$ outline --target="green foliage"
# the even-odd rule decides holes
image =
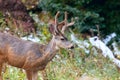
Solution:
[[[69,14],[69,19],[70,21],[71,17],[77,17],[76,23],[75,26],[75,30],[78,30],[76,31],[81,32],[92,29],[97,29],[95,25],[98,24],[100,28],[100,32],[102,33],[101,36],[105,36],[113,32],[117,33],[118,38],[120,35],[119,36],[120,26],[119,28],[120,24],[120,18],[119,20],[120,16],[120,12],[119,7],[120,9],[120,4],[119,0],[112,0],[114,1],[106,0],[43,0],[39,3],[38,7],[42,8],[44,10],[49,11],[53,14],[54,14],[58,11],[61,11],[63,15],[64,10],[65,12],[66,10]],[[62,17],[63,19],[63,16]]]
[[[48,0],[50,1],[46,0],[42,0],[39,5],[39,7],[40,7],[44,10],[49,11],[54,14],[58,11],[61,11],[63,15],[64,10],[65,12],[66,10],[69,14],[68,13],[69,18],[68,16],[69,20],[73,17],[78,19],[76,19],[76,23],[75,25],[78,31],[81,32],[84,30],[87,30],[91,28],[96,28],[95,25],[98,24],[100,24],[103,20],[104,22],[104,18],[99,15],[100,14],[94,11],[90,10],[89,10],[85,8],[85,5],[90,3],[92,0],[80,0],[82,1],[78,0],[77,1],[71,0],[65,0],[67,1],[61,0]],[[63,18],[63,17],[64,16],[60,17]]]
[[[96,29],[95,25],[97,24],[100,25],[100,30],[103,34],[101,35],[105,35],[114,32],[118,33],[119,36],[120,26],[120,18],[119,20],[120,14],[119,16],[120,11],[118,11],[119,3],[120,5],[119,0],[112,0],[114,1],[106,0],[101,2],[100,0],[41,0],[40,4],[39,2],[39,7],[43,9],[43,10],[50,11],[54,16],[57,11],[61,11],[62,13],[60,14],[64,14],[64,10],[68,12],[69,20],[69,22],[72,17],[76,17],[76,23],[73,29],[79,32],[83,32],[84,30],[88,30],[92,28],[92,29]],[[75,48],[73,52],[74,53],[74,57],[72,58],[68,57],[70,56],[70,52],[63,49],[60,50],[60,54],[56,54],[60,56],[56,58],[56,57],[48,64],[46,68],[47,73],[47,78],[50,80],[79,80],[79,79],[82,75],[87,74],[88,76],[97,77],[101,80],[120,80],[119,73],[115,65],[108,59],[103,58],[103,57],[99,51],[97,55],[92,54],[88,55],[87,56],[83,50],[84,49]],[[4,80],[10,79],[11,80],[25,80],[26,78],[25,73],[20,70],[21,69],[11,67],[7,67],[7,69],[5,73],[3,74]],[[50,33],[48,32],[48,28],[46,24],[45,25],[41,25],[37,27],[38,32],[40,32],[44,35],[42,37],[40,34],[39,38],[40,36],[41,41],[46,42],[50,39]],[[5,23],[3,15],[0,12],[0,28],[4,28],[3,23],[5,26]],[[9,26],[13,27],[14,26],[11,21],[9,25]],[[59,18],[59,20],[63,20],[64,15]],[[39,76],[39,80],[42,80],[41,77],[40,73]],[[91,53],[95,53],[93,52],[91,51]]]
[[[6,70],[3,76],[3,80],[25,80],[26,76],[25,77],[25,73],[23,73],[23,71],[17,68],[11,66],[7,66],[6,69]]]
[[[78,52],[80,50],[75,49],[75,53],[76,52],[78,53],[73,55],[75,55],[75,57],[73,58],[68,58],[70,57],[63,58],[65,57],[61,57],[59,56],[63,54],[58,54],[56,55],[60,57],[55,57],[46,67],[46,78],[49,80],[78,80],[80,79],[82,75],[87,74],[85,75],[90,76],[94,78],[99,78],[96,80],[118,80],[120,79],[118,70],[117,69],[115,65],[108,59],[104,58],[101,54],[102,53],[97,54],[96,56],[92,54],[91,53],[89,57],[84,57],[86,59],[82,60],[80,59],[83,58],[83,56],[79,56],[82,54]],[[8,80],[6,79],[13,80],[25,80],[26,78],[25,72],[19,69],[14,67],[8,66],[6,72],[3,74],[4,78],[3,80]],[[37,80],[42,80],[42,76],[40,72],[39,73],[39,79]],[[91,80],[93,80],[92,78]]]
[[[5,28],[6,24],[5,19],[1,11],[0,13],[0,31],[1,31]]]
[[[120,9],[119,11],[120,5],[120,4],[119,0],[111,0],[113,1],[107,0],[103,1],[99,0],[95,1],[94,0],[90,3],[92,4],[89,4],[88,8],[89,6],[89,10],[95,11],[101,15],[103,18],[104,16],[105,21],[104,19],[103,25],[105,26],[102,30],[102,31],[105,35],[109,34],[113,32],[117,33],[118,37],[120,36],[119,32],[120,30],[120,26],[119,28],[120,24],[120,18],[119,20],[120,16],[119,13],[120,15]]]

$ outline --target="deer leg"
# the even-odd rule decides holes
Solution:
[[[47,73],[45,69],[43,70],[42,71],[42,76],[43,80],[48,80],[47,75]]]
[[[7,68],[7,64],[5,62],[2,66],[2,72],[5,73]]]
[[[38,80],[38,73],[37,75],[38,71],[28,70],[26,70],[27,78],[29,80]]]
[[[33,74],[32,80],[38,80],[38,71],[33,71],[33,73],[32,76]]]
[[[1,61],[0,63],[0,80],[2,80],[2,67],[3,63]]]

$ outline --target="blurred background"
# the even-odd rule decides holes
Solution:
[[[13,6],[9,6],[9,10],[6,9],[6,7],[0,6],[0,31],[3,32],[9,32],[14,35],[16,35],[21,38],[24,39],[46,44],[51,38],[51,36],[48,30],[48,25],[49,21],[53,20],[57,11],[61,11],[60,15],[62,15],[57,19],[61,22],[64,18],[64,12],[67,11],[68,15],[68,22],[70,22],[72,18],[76,22],[73,26],[68,29],[68,32],[66,32],[66,36],[71,40],[73,40],[73,39],[70,34],[74,34],[75,39],[76,38],[73,42],[76,44],[76,48],[74,50],[70,51],[62,49],[58,52],[54,59],[47,65],[46,70],[46,79],[51,80],[120,80],[119,72],[119,68],[108,58],[103,57],[102,52],[101,50],[95,47],[90,43],[89,38],[96,36],[98,36],[99,40],[100,40],[114,53],[120,54],[120,0],[18,0],[18,1],[22,2],[20,6],[16,6],[19,7],[15,9]],[[4,80],[25,80],[26,77],[24,71],[22,71],[14,67],[9,66],[8,65],[4,75]],[[39,73],[39,80],[43,80],[41,77],[41,73]],[[26,15],[19,18],[19,15]],[[116,56],[116,58],[120,59],[119,55]],[[1,0],[0,5],[1,5],[3,0]],[[9,4],[11,4],[12,4],[12,0]],[[16,1],[16,0],[13,0],[13,2]],[[13,12],[11,11],[15,11],[15,13]],[[117,52],[115,51],[117,48]]]

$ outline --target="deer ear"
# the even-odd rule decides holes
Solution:
[[[49,24],[49,30],[51,34],[55,34],[55,28],[53,24]]]

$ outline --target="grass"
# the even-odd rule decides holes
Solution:
[[[95,56],[91,55],[90,55],[84,59],[79,56],[79,60],[75,58],[63,57],[56,58],[56,57],[47,65],[46,70],[47,79],[50,80],[79,80],[81,76],[86,75],[94,78],[98,78],[100,80],[120,80],[119,72],[118,71],[116,67],[109,59],[106,59],[100,54]],[[4,74],[3,73],[4,80],[26,80],[26,77],[25,72],[20,69],[10,66],[8,66]],[[42,80],[41,74],[39,71],[39,80]],[[78,56],[77,54],[76,56]]]
[[[3,75],[3,80],[25,80],[26,76],[25,78],[25,72],[24,74],[22,70],[11,66],[7,66],[5,73]]]
[[[103,57],[99,51],[97,55],[92,54],[88,55],[87,56],[84,52],[84,50],[79,49],[75,49],[73,53],[74,53],[74,57],[72,58],[69,57],[68,51],[62,50],[58,53],[63,53],[61,54],[57,54],[60,56],[56,58],[56,56],[46,67],[46,71],[47,79],[50,80],[81,80],[80,78],[85,75],[86,76],[94,78],[98,78],[95,80],[120,80],[119,72],[115,65],[108,59]],[[19,69],[11,66],[7,66],[6,70],[3,74],[3,80],[26,80],[26,76],[24,71],[20,69]],[[49,36],[46,28],[41,29],[44,31],[41,31],[45,33],[42,33],[48,37],[49,37]],[[40,71],[39,74],[39,80],[42,80],[42,76]],[[90,78],[90,79],[87,80],[94,80]],[[45,41],[44,39],[43,41]],[[93,53],[92,51],[91,53]]]

